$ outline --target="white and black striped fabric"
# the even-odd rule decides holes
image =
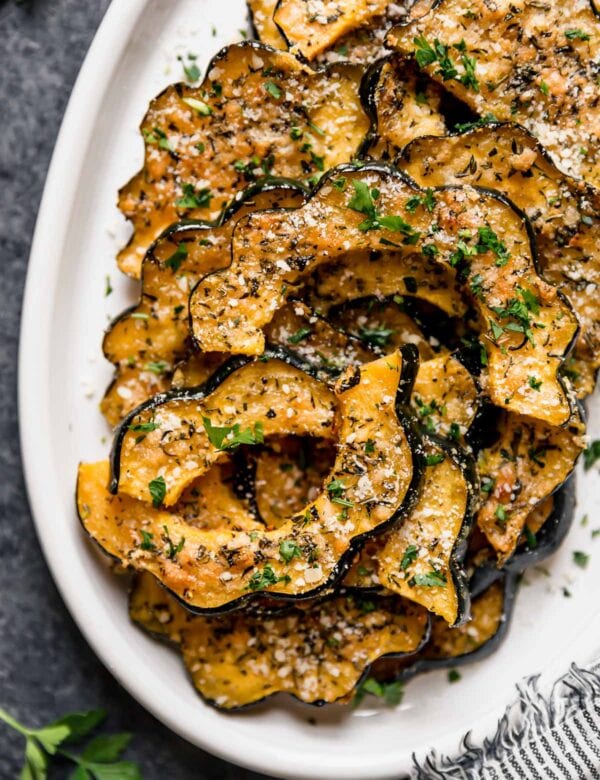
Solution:
[[[568,673],[555,684],[549,696],[545,697],[538,689],[538,677],[529,678],[523,685],[517,687],[518,697],[499,722],[496,733],[479,746],[472,744],[468,733],[462,741],[462,752],[456,757],[439,756],[434,750],[422,760],[415,756],[411,780],[600,780],[600,664],[586,670],[572,665]]]

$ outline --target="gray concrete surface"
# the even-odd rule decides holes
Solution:
[[[127,757],[140,762],[144,778],[166,780],[197,778],[204,780],[248,780],[259,777],[210,757],[172,735],[132,700],[98,661],[64,608],[44,561],[33,528],[21,473],[16,398],[16,373],[20,309],[32,231],[53,145],[74,79],[109,0],[33,0],[19,4],[12,0],[0,0],[0,513],[0,705],[30,725],[40,725],[67,711],[104,707],[109,713],[107,728],[116,731],[130,730],[136,735]],[[0,724],[0,780],[17,779],[21,765],[22,740]],[[67,767],[59,767],[54,777],[67,777]]]

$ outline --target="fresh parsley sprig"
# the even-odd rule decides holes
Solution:
[[[104,710],[92,710],[87,712],[67,714],[57,720],[38,729],[28,728],[0,707],[0,720],[25,738],[24,764],[18,780],[46,780],[54,757],[59,756],[73,763],[76,767],[70,776],[70,780],[141,780],[142,776],[138,766],[134,762],[120,760],[131,739],[131,733],[119,733],[111,735],[101,734],[91,738],[86,745],[74,752],[74,746],[88,736],[104,721],[106,714]]]

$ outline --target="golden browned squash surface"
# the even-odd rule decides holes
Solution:
[[[256,179],[268,174],[306,181],[337,164],[351,160],[370,125],[361,105],[358,92],[362,71],[358,66],[339,64],[326,71],[314,72],[287,53],[273,51],[252,41],[227,47],[213,59],[205,79],[199,87],[177,84],[169,87],[152,102],[141,126],[145,144],[145,167],[120,191],[119,208],[133,224],[134,233],[130,242],[119,254],[119,265],[124,272],[137,278],[145,251],[164,229],[181,218],[216,220],[236,193]]]
[[[598,242],[600,203],[599,192],[561,173],[547,157],[531,135],[521,128],[504,125],[478,128],[457,136],[417,139],[407,148],[401,166],[423,187],[452,183],[461,184],[469,183],[491,188],[506,194],[530,219],[537,238],[541,270],[545,278],[562,289],[568,297],[580,320],[581,330],[575,350],[576,366],[570,368],[570,376],[576,369],[575,383],[580,395],[589,394],[593,389],[593,373],[600,365],[600,318],[598,307],[600,276],[600,246]],[[592,371],[592,377],[582,364],[587,362]]]
[[[376,659],[389,654],[401,655],[415,652],[426,636],[427,618],[425,611],[399,598],[380,596],[370,599],[368,610],[359,599],[339,596],[272,618],[258,618],[240,613],[223,617],[190,616],[146,574],[137,580],[130,599],[130,614],[133,620],[150,632],[161,634],[180,644],[185,664],[199,693],[217,707],[233,709],[255,703],[277,692],[288,693],[307,703],[331,703],[349,695],[370,664]]]
[[[493,4],[482,0],[441,0],[430,12],[411,24],[394,28],[388,35],[388,43],[405,55],[412,55],[429,74],[481,115],[491,114],[500,121],[518,122],[527,128],[544,145],[560,168],[567,174],[581,178],[596,186],[600,185],[600,100],[598,95],[596,55],[600,47],[600,23],[589,2],[539,3],[532,0],[499,0]]]
[[[290,597],[313,593],[344,573],[339,564],[357,539],[382,527],[413,497],[413,453],[402,424],[397,417],[395,403],[402,370],[401,354],[396,352],[343,376],[336,387],[339,425],[337,458],[319,495],[299,512],[274,529],[260,529],[250,534],[244,529],[199,529],[190,525],[178,514],[143,501],[156,495],[149,484],[141,484],[137,499],[122,491],[116,497],[108,492],[105,464],[81,465],[78,484],[78,507],[83,526],[108,554],[139,571],[149,571],[190,606],[203,611],[218,609],[262,590]],[[193,467],[181,459],[181,470],[188,468],[185,478],[169,463],[161,467],[165,504],[173,505],[186,487],[218,461],[208,446],[206,456],[200,459],[199,444],[194,449],[196,461]],[[147,451],[140,461],[140,468],[146,467],[165,438],[149,431],[136,446]],[[280,420],[278,433],[293,432],[293,425]],[[273,398],[274,403],[285,401],[284,387]],[[135,494],[134,481],[130,479],[129,492]],[[170,418],[155,416],[160,425]],[[313,422],[317,415],[311,406]],[[153,437],[153,445],[145,445]]]
[[[523,217],[501,199],[469,187],[416,191],[392,170],[347,170],[334,179],[329,178],[303,207],[288,212],[276,211],[250,215],[240,222],[234,236],[232,266],[210,276],[200,282],[189,303],[194,336],[202,349],[260,355],[265,345],[264,328],[288,294],[322,264],[353,252],[385,248],[391,242],[406,254],[423,253],[458,278],[464,278],[464,287],[479,315],[479,328],[486,351],[485,389],[496,405],[560,425],[570,417],[570,405],[556,372],[577,331],[577,321],[571,309],[537,273],[530,240]],[[341,294],[346,290],[338,281]]]

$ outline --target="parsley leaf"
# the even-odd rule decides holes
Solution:
[[[295,556],[299,558],[302,556],[302,552],[300,548],[294,541],[290,540],[284,540],[280,543],[279,550],[280,554],[285,563],[289,563]]]
[[[435,570],[431,570],[433,571],[422,574],[416,574],[409,580],[408,584],[412,587],[416,586],[427,587],[442,587],[446,585],[447,579],[443,573]]]
[[[188,256],[188,250],[185,243],[179,243],[177,248],[173,254],[164,262],[165,266],[171,268],[175,274],[179,269],[181,265],[186,259]]]
[[[565,31],[565,37],[569,40],[574,40],[589,41],[591,36],[580,29],[570,29]]]
[[[148,486],[152,499],[153,506],[157,508],[161,506],[167,492],[166,483],[164,478],[162,475],[149,482]]]
[[[290,335],[287,339],[288,343],[295,344],[299,343],[310,335],[312,331],[310,327],[305,326],[298,329],[294,334]]]
[[[600,440],[593,440],[590,444],[583,452],[584,458],[584,466],[585,470],[589,470],[600,457]]]
[[[205,102],[201,100],[194,98],[189,97],[182,99],[187,105],[195,111],[202,116],[208,116],[212,114],[212,108]]]
[[[285,584],[289,583],[291,579],[288,574],[278,577],[270,564],[266,564],[262,571],[256,571],[249,580],[247,588],[253,591],[260,590],[279,583],[282,582]]]
[[[264,436],[262,422],[255,422],[253,429],[247,428],[241,431],[240,424],[235,424],[232,426],[213,426],[208,417],[203,417],[203,424],[210,442],[219,451],[233,450],[243,444],[252,445],[260,444],[264,442]]]
[[[373,329],[361,327],[358,333],[358,337],[364,342],[371,345],[381,347],[385,347],[389,340],[395,331],[393,329],[383,328],[373,328]]]
[[[175,545],[170,537],[168,529],[166,525],[163,525],[164,533],[164,538],[167,544],[167,557],[172,560],[174,559],[179,552],[183,549],[185,542],[185,537],[181,537],[179,542]]]
[[[279,86],[272,81],[265,81],[264,87],[268,94],[272,97],[277,100],[281,98],[282,92]]]
[[[370,694],[382,699],[389,706],[395,706],[399,705],[402,699],[404,690],[402,681],[382,682],[368,676],[357,688],[353,704],[353,706],[358,706],[366,694]]]
[[[576,565],[583,569],[584,569],[588,566],[590,556],[584,552],[580,551],[573,551],[573,560]]]
[[[415,545],[412,544],[407,546],[403,554],[400,564],[400,570],[404,571],[417,559],[419,548]]]
[[[175,201],[175,206],[179,208],[186,209],[200,208],[209,206],[213,196],[209,188],[202,188],[198,190],[190,183],[182,183],[182,197]]]

